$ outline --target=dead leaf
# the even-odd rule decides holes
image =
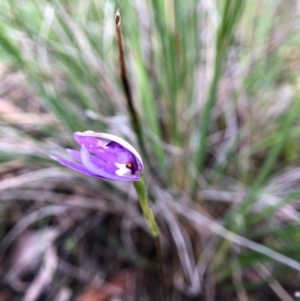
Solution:
[[[92,287],[88,287],[83,293],[75,298],[74,301],[108,301],[110,298],[119,296],[125,294],[131,288],[133,283],[133,279],[135,278],[133,270],[127,270],[119,273],[112,278],[110,282],[106,282],[102,287],[97,289]]]
[[[58,260],[55,247],[52,245],[47,248],[44,258],[44,263],[41,267],[37,275],[28,288],[23,298],[22,297],[22,301],[33,301],[37,300],[43,291],[46,286],[52,281],[56,268],[57,268]]]
[[[44,254],[49,247],[53,243],[53,239],[57,236],[57,231],[52,228],[48,228],[43,230],[33,231],[28,231],[23,233],[22,236],[18,237],[13,246],[13,249],[10,261],[11,265],[9,270],[5,278],[6,282],[10,283],[11,286],[15,289],[19,291],[23,291],[26,287],[20,280],[24,274],[32,272],[35,273],[38,269]]]

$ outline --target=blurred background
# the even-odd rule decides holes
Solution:
[[[57,301],[160,300],[160,284],[154,243],[142,216],[133,184],[99,181],[58,165],[49,155],[67,156],[64,148],[78,148],[73,138],[73,131],[95,130],[120,136],[139,150],[145,165],[145,175],[152,207],[160,227],[163,256],[169,300],[235,300],[239,301],[300,300],[300,240],[300,169],[299,165],[300,137],[300,76],[300,1],[261,0],[257,1],[231,0],[52,0],[0,0],[0,282],[0,301]],[[124,55],[134,107],[137,119],[133,122],[121,79],[115,24],[116,9],[120,10]]]

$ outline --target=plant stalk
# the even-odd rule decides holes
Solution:
[[[133,103],[131,87],[130,86],[125,63],[123,45],[122,41],[121,26],[121,16],[119,10],[118,10],[115,16],[116,35],[118,47],[120,64],[120,71],[121,79],[126,98],[128,111],[130,116],[131,124],[136,134],[138,139],[139,145],[144,156],[147,155],[143,140],[142,129],[138,115]]]
[[[133,102],[132,92],[126,68],[122,38],[121,27],[121,15],[118,9],[115,16],[115,22],[116,36],[118,47],[119,54],[120,72],[121,81],[124,89],[128,112],[130,117],[131,125],[137,137],[140,149],[144,157],[146,158],[150,168],[151,173],[156,176],[161,184],[164,184],[165,182],[164,178],[160,175],[156,168],[151,162],[149,155],[145,146],[145,141],[144,136],[142,130],[142,126],[136,109]]]
[[[155,241],[157,257],[159,265],[159,272],[161,280],[162,286],[162,299],[163,301],[167,301],[166,286],[164,273],[163,266],[163,262],[161,249],[160,236],[159,229],[152,211],[148,204],[148,199],[147,190],[144,178],[142,175],[139,181],[132,182],[136,190],[139,200],[140,205],[146,222],[153,237]]]

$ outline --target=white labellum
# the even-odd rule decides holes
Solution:
[[[115,164],[118,168],[115,173],[119,176],[130,175],[132,174],[132,171],[126,167],[126,164],[117,163]]]

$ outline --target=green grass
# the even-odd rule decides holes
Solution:
[[[180,275],[189,283],[198,263],[215,278],[215,292],[222,288],[241,289],[251,296],[253,288],[247,277],[261,263],[271,270],[283,267],[285,258],[278,264],[272,250],[284,255],[293,262],[300,261],[297,250],[299,214],[297,210],[299,201],[299,115],[300,111],[299,86],[299,32],[294,24],[299,15],[296,3],[267,0],[255,2],[237,0],[211,1],[128,1],[91,1],[2,0],[0,4],[0,58],[3,71],[0,97],[20,108],[24,118],[29,114],[51,116],[52,121],[45,125],[42,120],[28,127],[21,119],[17,122],[7,113],[0,111],[0,152],[1,168],[16,161],[20,162],[24,173],[56,165],[47,156],[51,153],[63,154],[63,148],[73,146],[72,132],[87,130],[109,132],[123,137],[145,153],[145,172],[154,207],[161,222],[166,218],[165,211],[159,211],[159,202],[166,202],[166,207],[175,217],[173,222],[179,225],[181,236],[171,231],[166,233],[171,240],[182,239],[186,250],[177,258]],[[143,138],[139,139],[131,122],[121,81],[114,23],[114,16],[118,7],[122,16],[122,35],[134,106],[138,114]],[[237,245],[235,241],[209,228],[209,236],[194,224],[188,212],[177,211],[171,206],[184,203],[187,208],[208,216],[224,228],[269,248],[263,254]],[[115,205],[113,211],[119,208],[124,216],[130,216],[123,203],[129,199],[127,206],[134,209],[133,196],[122,186],[95,181],[81,177],[80,187],[86,192],[93,191],[94,197],[103,192]],[[23,100],[21,93],[14,95],[5,82],[6,77],[13,79],[18,74],[23,74],[22,89],[31,95]],[[79,176],[62,168],[57,174],[62,183],[71,189],[72,194],[83,194],[72,189]],[[284,285],[293,265],[286,261],[285,273],[273,273],[280,284]],[[24,182],[13,185],[13,193],[33,184]],[[211,244],[210,260],[205,261],[203,248]],[[46,187],[45,181],[36,179],[34,189]],[[256,280],[257,287],[269,284]],[[241,283],[236,284],[234,279],[240,279]],[[207,284],[203,278],[202,289]],[[206,199],[208,192],[213,196]],[[225,198],[223,192],[230,196]]]

